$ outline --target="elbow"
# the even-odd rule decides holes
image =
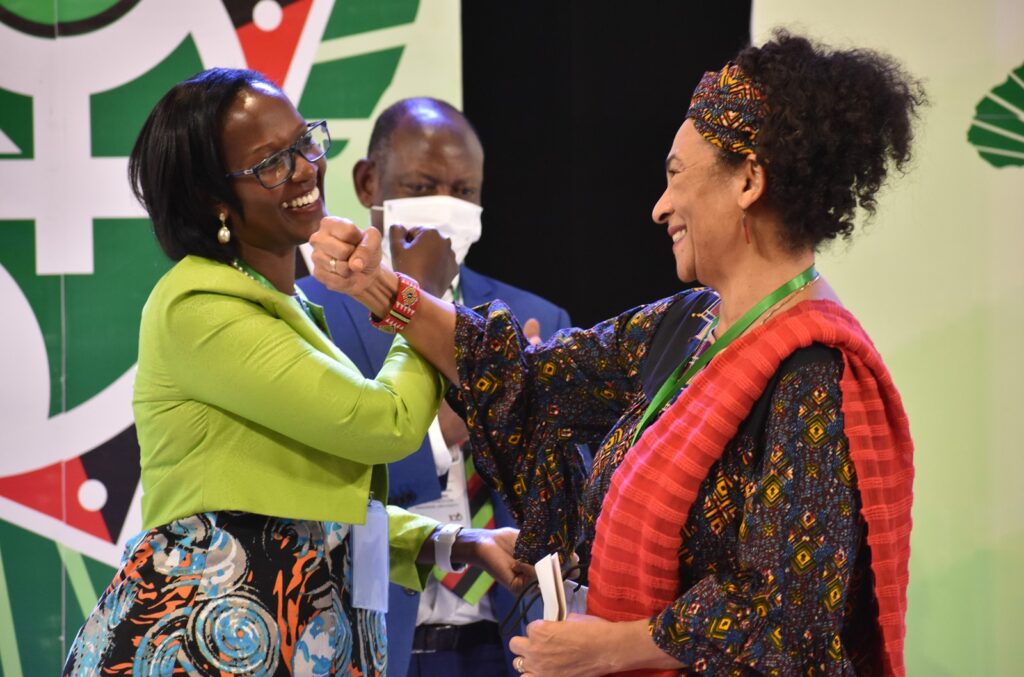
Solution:
[[[419,449],[423,442],[426,435],[426,427],[419,431],[414,430],[404,431],[396,430],[394,436],[385,444],[381,445],[379,452],[378,459],[375,459],[375,463],[391,463],[399,461],[409,456]]]

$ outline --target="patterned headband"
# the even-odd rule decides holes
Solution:
[[[753,153],[757,135],[764,121],[768,108],[764,91],[735,64],[729,63],[719,72],[709,71],[704,74],[694,92],[686,118],[692,119],[698,132],[712,144],[730,152],[745,155]]]

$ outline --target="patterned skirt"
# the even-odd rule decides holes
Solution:
[[[380,675],[385,673],[387,646],[384,614],[351,607],[352,580],[349,526],[339,523],[289,520],[239,512],[210,512],[181,519],[141,534],[128,545],[118,573],[79,632],[71,648],[64,669],[64,676],[123,675],[145,676],[204,675],[284,676],[289,675]]]

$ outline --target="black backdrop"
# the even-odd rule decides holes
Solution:
[[[651,209],[664,188],[664,159],[702,71],[719,68],[749,41],[750,2],[639,1],[630,3],[560,2],[501,2],[463,0],[462,9],[464,111],[479,131],[485,150],[484,235],[466,260],[476,270],[535,292],[566,308],[577,326],[588,326],[633,306],[671,294],[680,289],[665,228],[651,221]]]

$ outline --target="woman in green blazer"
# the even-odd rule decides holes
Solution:
[[[157,105],[142,129],[128,166],[134,192],[149,212],[161,247],[176,264],[156,285],[143,311],[134,407],[141,452],[144,532],[127,546],[122,566],[76,638],[65,666],[65,675],[122,674],[278,675],[383,674],[387,652],[383,609],[388,579],[420,590],[436,559],[481,565],[507,584],[516,570],[511,554],[515,531],[450,530],[429,519],[381,505],[387,495],[386,465],[417,449],[437,409],[446,382],[399,337],[376,378],[368,381],[330,339],[320,309],[306,300],[294,284],[295,250],[317,229],[326,212],[322,187],[330,139],[325,122],[307,122],[277,86],[253,71],[211,69],[175,86]]]

